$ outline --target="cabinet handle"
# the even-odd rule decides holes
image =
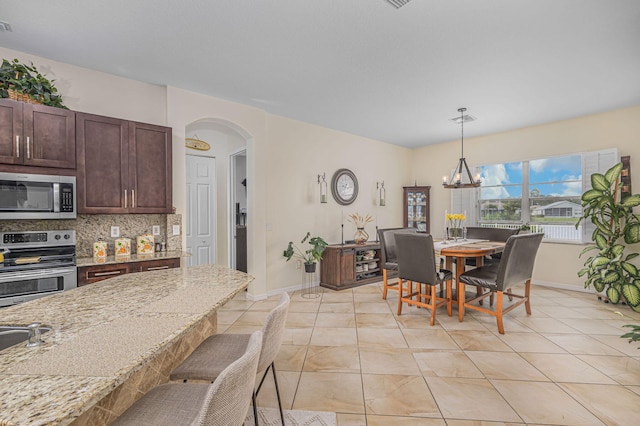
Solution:
[[[135,191],[133,188],[131,191],[132,204],[131,202],[132,206],[132,208],[136,208],[135,201]]]
[[[124,208],[126,209],[128,204],[127,203],[127,199],[128,197],[127,198],[128,193],[127,195],[127,191],[125,188],[124,193]]]
[[[146,270],[151,271],[156,270],[169,269],[169,266],[167,265],[163,266],[153,267],[150,267]]]
[[[108,272],[100,272],[94,273],[94,277],[108,276],[111,275],[118,275],[122,273],[122,271],[110,271]]]
[[[20,146],[19,139],[20,139],[19,135],[16,135],[16,157],[19,158],[20,158]]]
[[[30,159],[30,139],[27,135],[26,140],[26,153],[27,159]]]

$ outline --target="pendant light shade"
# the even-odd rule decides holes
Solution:
[[[479,174],[474,178],[467,164],[464,154],[464,122],[476,120],[472,117],[464,114],[467,108],[459,108],[460,117],[452,120],[461,124],[461,156],[449,179],[447,179],[447,175],[443,176],[443,187],[451,189],[468,188],[475,188],[480,186],[481,182]]]

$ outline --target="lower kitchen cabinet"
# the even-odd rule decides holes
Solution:
[[[90,284],[103,280],[125,274],[165,269],[176,268],[180,268],[180,258],[170,258],[166,259],[158,259],[124,263],[116,263],[99,265],[85,266],[77,268],[78,276],[78,286]]]
[[[382,280],[382,270],[380,267],[380,244],[376,242],[361,244],[343,244],[328,245],[324,252],[321,263],[321,267],[320,286],[335,290],[340,290],[354,287]]]

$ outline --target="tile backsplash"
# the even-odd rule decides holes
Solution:
[[[113,255],[115,238],[111,237],[111,226],[119,226],[120,237],[132,238],[132,247],[135,247],[135,240],[138,235],[147,234],[152,234],[152,228],[155,224],[160,226],[160,235],[154,237],[157,242],[166,241],[168,251],[182,251],[182,235],[172,236],[173,225],[180,225],[181,234],[183,230],[181,214],[128,214],[123,215],[80,215],[74,220],[0,220],[0,232],[15,231],[28,231],[72,229],[76,231],[76,249],[77,257],[92,257],[92,244],[99,239],[108,243],[108,253]]]

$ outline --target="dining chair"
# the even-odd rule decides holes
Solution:
[[[389,278],[395,277],[398,271],[397,254],[395,235],[400,234],[416,234],[418,229],[412,228],[387,228],[387,229],[378,229],[378,238],[380,242],[380,265],[382,266],[383,278],[383,293],[382,298],[386,301],[388,289],[398,290],[398,283],[389,284]]]
[[[187,382],[192,381],[215,381],[218,376],[228,365],[236,360],[244,352],[250,335],[246,334],[216,334],[206,339],[175,369],[170,373],[170,380]],[[281,297],[277,305],[268,315],[262,329],[262,348],[257,370],[258,374],[264,372],[260,381],[252,396],[255,424],[258,425],[258,421],[256,401],[260,390],[270,369],[272,373],[282,422],[284,425],[284,418],[275,367],[275,359],[279,351],[282,342],[290,299],[289,295],[285,292]]]
[[[250,336],[240,357],[223,369],[212,384],[194,383],[166,383],[153,388],[118,417],[112,425],[120,426],[127,425],[143,426],[178,425],[206,425],[217,426],[221,425],[238,426],[243,425],[251,402],[263,338],[262,331],[256,331]]]
[[[467,227],[467,239],[480,239],[492,241],[506,242],[510,236],[519,234],[519,229],[476,227]],[[485,256],[483,260],[484,264],[499,263],[502,253],[496,253],[496,254]],[[466,266],[477,266],[475,259],[471,258],[466,260]]]
[[[435,257],[433,238],[430,234],[405,234],[395,234],[397,249],[398,277],[398,289],[399,293],[397,314],[402,315],[402,303],[430,309],[431,313],[430,325],[434,326],[437,308],[446,304],[448,316],[452,316],[452,290],[451,286],[452,272],[443,269],[437,270]],[[437,286],[446,282],[446,297],[437,297]],[[427,287],[428,293],[423,291],[423,284]],[[414,292],[413,282],[417,284]]]
[[[476,296],[464,301],[459,308],[459,321],[463,320],[465,308],[476,310],[496,317],[499,334],[504,334],[503,315],[524,303],[527,315],[531,315],[530,298],[530,283],[536,256],[538,250],[544,234],[543,233],[515,235],[508,238],[499,263],[478,267],[461,274],[457,289],[464,294],[464,285],[472,285],[481,290]],[[494,310],[473,304],[496,293],[496,306]],[[506,293],[510,300],[514,298],[520,299],[505,308],[503,304],[503,293]],[[512,287],[524,283],[524,294],[516,294],[512,293]]]

